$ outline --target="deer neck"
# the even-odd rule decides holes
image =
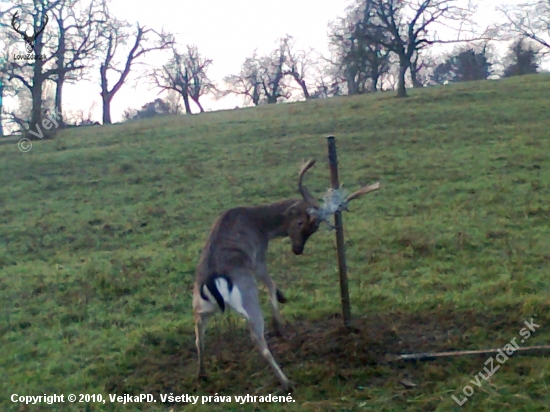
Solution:
[[[287,231],[284,225],[285,221],[285,212],[290,206],[298,201],[298,199],[289,199],[266,205],[258,206],[252,208],[259,230],[267,236],[268,240],[280,237],[287,237],[288,235]]]

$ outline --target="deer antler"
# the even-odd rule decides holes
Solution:
[[[348,196],[346,200],[347,203],[359,197],[372,191],[378,190],[380,188],[380,184],[378,181],[377,183],[367,186],[362,187],[362,188]]]
[[[23,32],[19,30],[20,26],[20,23],[16,28],[16,20],[17,20],[19,16],[18,13],[20,12],[16,11],[12,17],[12,26],[15,31],[25,38],[27,37],[27,36],[26,32]]]
[[[309,169],[315,165],[316,161],[315,159],[311,159],[302,165],[300,173],[299,172],[298,188],[305,202],[312,208],[319,209],[319,204],[315,198],[303,184],[303,176]]]

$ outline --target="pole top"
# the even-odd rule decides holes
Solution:
[[[332,135],[328,135],[330,136],[327,136],[327,140],[335,139],[336,138]]]

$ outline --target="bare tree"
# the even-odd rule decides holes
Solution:
[[[168,90],[166,96],[165,101],[169,108],[171,114],[175,114],[177,115],[182,114],[183,110],[183,108],[181,105],[181,96],[177,91],[173,90]]]
[[[0,137],[4,136],[5,131],[4,130],[4,108],[3,99],[11,92],[13,92],[13,88],[10,82],[7,74],[9,70],[9,57],[10,41],[14,41],[7,36],[3,36],[0,40],[2,43],[2,47],[3,51],[0,55]],[[0,20],[4,17],[4,12],[0,11]]]
[[[6,97],[15,95],[17,91],[13,84],[10,80],[8,74],[10,69],[9,52],[11,44],[9,38],[6,37],[2,40],[4,44],[4,48],[5,52],[0,54],[0,137],[5,135],[4,124],[5,119],[4,115],[5,109],[3,99]]]
[[[306,79],[308,78],[313,64],[311,56],[312,51],[296,50],[295,40],[291,35],[286,35],[281,41],[284,53],[286,57],[283,73],[292,77],[301,89],[306,100],[310,98],[310,93]]]
[[[172,46],[173,57],[164,65],[159,69],[154,69],[151,74],[151,77],[155,84],[155,86],[161,89],[159,94],[167,90],[172,90],[180,94],[184,103],[185,112],[192,115],[192,111],[190,105],[189,86],[191,79],[189,71],[185,66],[184,57]]]
[[[354,24],[343,19],[338,26],[333,25],[330,37],[330,43],[332,47],[332,57],[331,62],[336,68],[335,74],[338,79],[338,83],[345,83],[349,95],[361,94],[366,91],[368,78],[365,55],[363,45],[359,43],[355,31],[355,24]]]
[[[550,0],[528,0],[516,6],[502,6],[496,9],[504,16],[507,22],[500,26],[501,37],[505,38],[524,37],[531,39],[546,49],[550,52]]]
[[[376,18],[372,10],[373,4],[369,1],[364,1],[353,5],[347,9],[347,15],[331,24],[330,41],[332,56],[332,62],[336,67],[341,81],[346,84],[348,94],[360,94],[370,91],[378,91],[379,81],[382,75],[389,70],[389,50],[382,45],[378,38],[384,34],[371,20]]]
[[[62,0],[52,11],[58,30],[57,49],[54,53],[56,90],[55,95],[55,108],[58,115],[60,125],[64,124],[62,113],[62,92],[64,83],[69,82],[73,83],[82,79],[84,74],[92,65],[93,59],[97,57],[100,47],[100,34],[104,27],[106,17],[103,12],[103,0],[91,0],[87,3],[81,0]]]
[[[448,53],[439,55],[427,50],[424,50],[420,53],[415,53],[411,59],[410,76],[410,84],[414,88],[419,88],[436,85],[440,83],[434,82],[432,78],[437,67],[441,63],[448,57]]]
[[[188,71],[189,77],[188,89],[190,98],[192,99],[199,108],[200,112],[203,114],[204,110],[199,100],[202,96],[208,94],[213,88],[213,84],[208,77],[206,73],[209,66],[213,63],[212,60],[201,56],[196,46],[187,46],[187,52],[184,56],[184,65]]]
[[[9,113],[10,123],[18,126],[20,132],[29,138],[50,138],[56,134],[43,129],[41,124],[31,130],[29,127],[29,120],[32,116],[33,104],[31,93],[28,88],[20,87],[17,91],[17,107],[12,109]],[[44,81],[42,86],[41,111],[41,115],[44,120],[51,115],[54,108],[55,96],[55,82],[51,81]]]
[[[108,16],[108,23],[104,33],[100,36],[106,41],[106,47],[100,68],[101,95],[103,106],[103,124],[111,124],[111,103],[113,98],[123,85],[131,71],[133,65],[137,62],[139,58],[152,51],[159,50],[163,50],[174,44],[172,35],[163,31],[159,32],[152,29],[146,28],[137,23],[135,34],[131,34],[128,30],[130,26],[127,22],[121,21]],[[125,56],[125,62],[121,63],[122,68],[119,68],[115,60],[117,49],[126,44],[133,37],[133,44]],[[110,71],[118,73],[118,78],[113,86],[109,87],[108,75]],[[149,41],[149,35],[153,35],[155,39],[154,43]]]
[[[284,67],[286,60],[285,49],[284,45],[281,44],[278,49],[266,56],[259,59],[260,79],[262,91],[268,104],[276,104],[280,98],[289,98],[290,94],[288,93],[287,86],[284,82]]]
[[[286,65],[286,53],[289,36],[280,40],[278,48],[270,54],[258,57],[256,50],[252,57],[246,59],[241,68],[241,72],[236,75],[225,76],[224,81],[229,87],[219,94],[221,96],[232,94],[241,95],[248,99],[255,105],[265,102],[269,104],[277,103],[280,98],[289,98],[288,86],[284,81],[285,76],[290,74]]]
[[[61,102],[62,88],[65,80],[73,81],[79,79],[81,74],[91,63],[91,54],[97,46],[95,42],[97,35],[97,15],[100,11],[98,0],[91,0],[87,7],[82,0],[34,1],[32,6],[29,1],[20,0],[15,3],[16,9],[12,10],[11,23],[23,38],[30,36],[34,33],[39,33],[42,28],[47,30],[40,34],[32,46],[27,45],[39,59],[31,60],[16,60],[7,71],[11,73],[12,82],[29,89],[33,103],[33,108],[29,114],[31,126],[35,127],[40,124],[40,118],[44,113],[43,90],[46,80],[55,80],[56,84],[55,103],[55,116],[58,122],[62,123],[62,106]],[[17,123],[25,129],[29,128],[29,120],[19,116]],[[13,41],[18,40],[16,31],[10,29],[5,36]],[[35,21],[30,31],[27,23],[30,15]]]
[[[182,97],[186,113],[191,115],[190,99],[196,103],[201,113],[205,111],[200,103],[200,97],[210,92],[214,88],[213,84],[208,77],[206,71],[213,61],[201,56],[196,46],[187,46],[187,51],[184,53],[179,53],[173,45],[172,49],[173,57],[162,68],[153,70],[151,75],[156,87],[160,88],[160,92],[167,91],[175,91]]]
[[[313,73],[314,79],[314,87],[310,98],[325,98],[343,95],[344,93],[342,79],[339,73],[339,68],[332,62],[328,59],[320,55],[317,59],[317,63],[314,67]]]
[[[3,120],[3,99],[7,92],[7,84],[8,78],[4,75],[7,71],[7,67],[8,63],[6,57],[0,57],[0,137],[4,136]]]
[[[370,91],[375,92],[379,90],[380,82],[381,77],[390,69],[390,53],[379,44],[370,43],[365,45],[363,52],[364,58],[366,62],[367,74],[370,79]]]
[[[239,74],[226,76],[223,81],[227,84],[227,89],[218,94],[221,97],[231,94],[240,95],[251,102],[255,106],[259,105],[262,97],[260,63],[255,50],[252,57],[246,59],[242,66]]]
[[[97,102],[93,102],[87,112],[81,109],[77,110],[76,112],[68,111],[67,116],[67,126],[78,126],[95,125],[100,124],[93,120],[93,112],[97,106]]]
[[[48,137],[53,136],[54,128],[46,132],[38,129],[44,116],[43,107],[43,92],[44,82],[54,74],[55,70],[52,66],[53,55],[48,45],[52,43],[54,36],[51,29],[47,24],[54,9],[60,5],[63,0],[36,0],[32,2],[21,0],[16,0],[14,4],[14,8],[4,13],[11,14],[10,24],[2,22],[3,27],[13,25],[16,30],[10,29],[5,32],[12,40],[21,40],[21,37],[28,38],[27,30],[37,34],[33,42],[28,42],[27,47],[33,52],[29,59],[11,61],[7,68],[7,78],[16,87],[22,86],[29,91],[32,103],[30,114],[30,119],[18,117],[14,112],[10,113],[14,122],[18,124],[23,131],[30,133],[29,138],[33,136]],[[30,31],[26,23],[26,30],[23,29],[22,17],[27,21],[32,20]],[[31,127],[36,127],[38,132],[30,131]],[[12,14],[17,8],[17,13]]]
[[[423,88],[423,83],[419,79],[419,75],[420,71],[424,68],[424,64],[418,51],[416,51],[411,58],[409,69],[413,88]]]
[[[409,1],[395,0],[364,0],[368,5],[369,19],[363,24],[368,26],[368,30],[363,30],[369,41],[375,42],[397,55],[399,60],[398,97],[403,97],[407,96],[405,78],[407,70],[411,67],[411,61],[414,55],[429,45],[436,43],[449,43],[463,41],[458,39],[454,40],[441,40],[436,37],[434,32],[429,32],[435,23],[455,21],[467,22],[469,17],[474,10],[470,7],[461,7],[459,0],[413,0]]]
[[[128,108],[123,112],[122,117],[123,121],[128,121],[133,119],[137,116],[138,110],[135,108]]]

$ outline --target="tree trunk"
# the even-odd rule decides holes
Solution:
[[[102,125],[111,124],[110,105],[112,98],[112,94],[108,92],[107,69],[107,65],[103,63],[100,67],[100,79],[101,93],[100,93],[102,100]]]
[[[204,110],[202,106],[199,101],[199,97],[192,97],[193,100],[199,108],[200,112],[200,113],[204,113]]]
[[[276,104],[277,102],[277,97],[274,95],[267,95],[267,103],[270,104]]]
[[[409,66],[407,59],[405,55],[401,55],[403,56],[400,56],[400,64],[398,82],[398,87],[397,96],[398,98],[402,98],[407,97],[407,94],[405,80],[406,72]]]
[[[410,70],[411,78],[413,86],[413,88],[422,88],[425,86],[419,81],[418,80],[418,71],[414,65],[411,65]]]
[[[296,73],[293,74],[293,75],[297,83],[298,83],[302,90],[304,95],[304,97],[306,100],[310,99],[310,94],[307,87],[306,82]]]
[[[311,97],[309,92],[307,88],[307,86],[304,80],[303,79],[300,81],[300,85],[302,89],[304,94],[304,97],[307,101]]]
[[[104,125],[108,124],[112,124],[110,110],[111,100],[111,96],[108,94],[102,94],[103,112],[102,120],[103,124]]]
[[[57,120],[61,129],[65,126],[62,115],[62,91],[66,73],[64,64],[66,48],[65,47],[65,29],[61,23],[59,29],[60,31],[58,44],[59,46],[56,57],[57,71],[55,102],[54,106],[57,114]]]
[[[63,84],[65,79],[65,75],[64,71],[58,72],[58,77],[56,81],[55,105],[54,105],[57,115],[57,119],[60,128],[66,127],[62,115],[62,92]]]
[[[2,118],[3,110],[3,94],[4,90],[2,74],[0,74],[0,137],[2,137],[4,136],[3,127],[3,116]]]
[[[186,114],[192,114],[191,108],[190,107],[189,96],[186,94],[182,94],[183,102],[184,100],[184,105],[186,112]]]
[[[345,75],[348,91],[348,95],[355,95],[359,94],[358,86],[356,80],[356,73],[355,69],[352,73],[349,69],[345,71]]]
[[[36,60],[34,66],[33,81],[31,89],[32,106],[31,113],[31,120],[29,126],[29,130],[37,131],[37,126],[43,127],[41,126],[42,116],[42,97],[43,75],[42,70],[43,64],[41,60]],[[39,55],[39,52],[36,53]]]
[[[258,89],[255,85],[254,90],[250,96],[254,105],[254,106],[258,106],[261,98],[260,93]]]

